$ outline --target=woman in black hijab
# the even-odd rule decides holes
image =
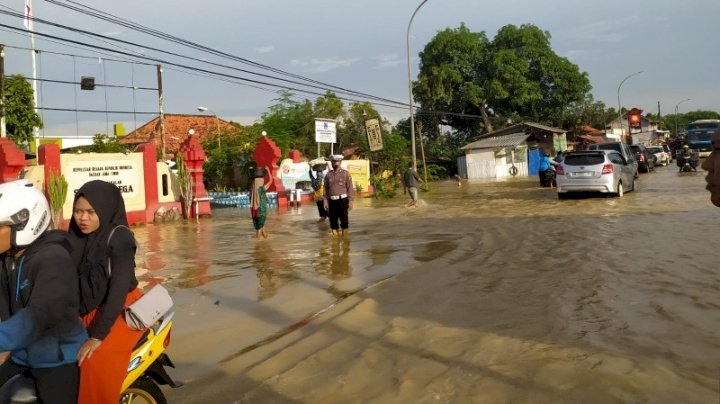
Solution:
[[[118,402],[132,349],[143,333],[127,326],[123,315],[125,307],[139,298],[143,293],[137,288],[138,282],[135,276],[135,239],[129,228],[123,198],[117,187],[105,181],[95,180],[83,185],[76,193],[73,208],[73,216],[70,222],[70,238],[73,244],[73,258],[78,269],[80,286],[80,314],[90,338],[80,349],[77,360],[80,367],[80,381],[79,404]]]

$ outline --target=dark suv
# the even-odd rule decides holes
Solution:
[[[647,173],[654,170],[656,157],[653,154],[649,152],[645,146],[641,144],[630,145],[630,147],[638,163],[638,167],[640,171]]]

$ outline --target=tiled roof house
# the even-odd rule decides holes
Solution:
[[[180,145],[184,142],[188,135],[189,130],[193,129],[195,134],[201,142],[209,135],[214,134],[219,126],[220,130],[232,130],[236,127],[226,121],[213,116],[203,115],[169,114],[164,114],[164,135],[166,154],[175,155],[179,150]],[[128,144],[138,144],[150,142],[154,143],[158,151],[161,149],[160,126],[159,117],[157,117],[122,138],[119,143]]]

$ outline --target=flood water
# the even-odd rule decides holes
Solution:
[[[532,341],[531,347],[507,343],[496,347],[495,357],[505,357],[518,368],[507,373],[530,372],[537,384],[574,383],[573,390],[621,402],[717,402],[720,376],[720,287],[718,237],[720,210],[710,204],[702,172],[679,175],[674,165],[641,175],[635,190],[620,198],[590,197],[558,201],[555,190],[538,187],[536,178],[493,182],[464,182],[460,189],[451,181],[432,183],[432,192],[421,193],[422,205],[414,210],[403,207],[407,197],[357,200],[350,214],[350,241],[331,239],[327,223],[318,224],[315,205],[269,214],[267,240],[256,240],[247,208],[213,209],[213,217],[195,222],[142,226],[135,229],[152,277],[162,278],[173,291],[177,304],[177,318],[170,351],[178,367],[172,374],[188,380],[236,357],[253,345],[312,320],[312,315],[329,308],[342,297],[422,264],[438,261],[438,271],[449,262],[467,265],[462,286],[458,287],[457,313],[428,313],[427,317],[449,326],[476,327],[514,341]],[[605,377],[599,384],[590,373],[577,372],[578,360],[586,361],[588,370],[599,369]],[[473,308],[462,307],[462,293],[472,294]]]

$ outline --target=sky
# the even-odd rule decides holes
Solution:
[[[366,0],[353,2],[344,0],[206,0],[202,2],[181,0],[71,0],[32,0],[33,17],[177,54],[173,56],[85,35],[35,22],[34,31],[128,53],[122,56],[36,36],[35,43],[37,68],[39,105],[46,108],[119,111],[115,113],[41,111],[46,127],[39,133],[44,136],[88,137],[95,133],[112,133],[112,123],[123,122],[127,133],[149,121],[158,110],[156,62],[127,63],[138,52],[163,61],[163,108],[165,113],[216,115],[223,119],[252,125],[280,96],[273,84],[324,93],[327,84],[408,104],[408,74],[406,35],[410,18],[422,0]],[[617,109],[619,85],[628,76],[640,72],[624,81],[619,91],[622,106],[657,113],[664,115],[697,110],[720,111],[720,54],[717,50],[717,40],[720,36],[720,0],[657,1],[653,0],[588,2],[572,0],[427,0],[418,11],[410,27],[410,64],[414,80],[418,71],[418,54],[439,30],[459,27],[462,22],[473,32],[484,31],[490,39],[505,25],[533,24],[550,33],[552,49],[588,73],[594,98]],[[253,72],[296,81],[300,80],[173,43],[57,5],[88,7],[240,58],[324,83],[318,89],[251,74]],[[5,45],[5,74],[32,76],[31,51],[29,35],[0,26],[0,43]],[[392,123],[409,116],[408,108],[384,103],[376,109]],[[98,84],[114,85],[83,92],[78,86],[56,82],[79,82],[81,76],[93,76]],[[0,12],[22,12],[26,0],[0,0]],[[0,24],[23,29],[23,19],[0,13]],[[181,67],[186,66],[236,76],[221,80]],[[316,99],[317,95],[295,91],[295,100]],[[207,107],[207,112],[198,112],[197,106]]]

